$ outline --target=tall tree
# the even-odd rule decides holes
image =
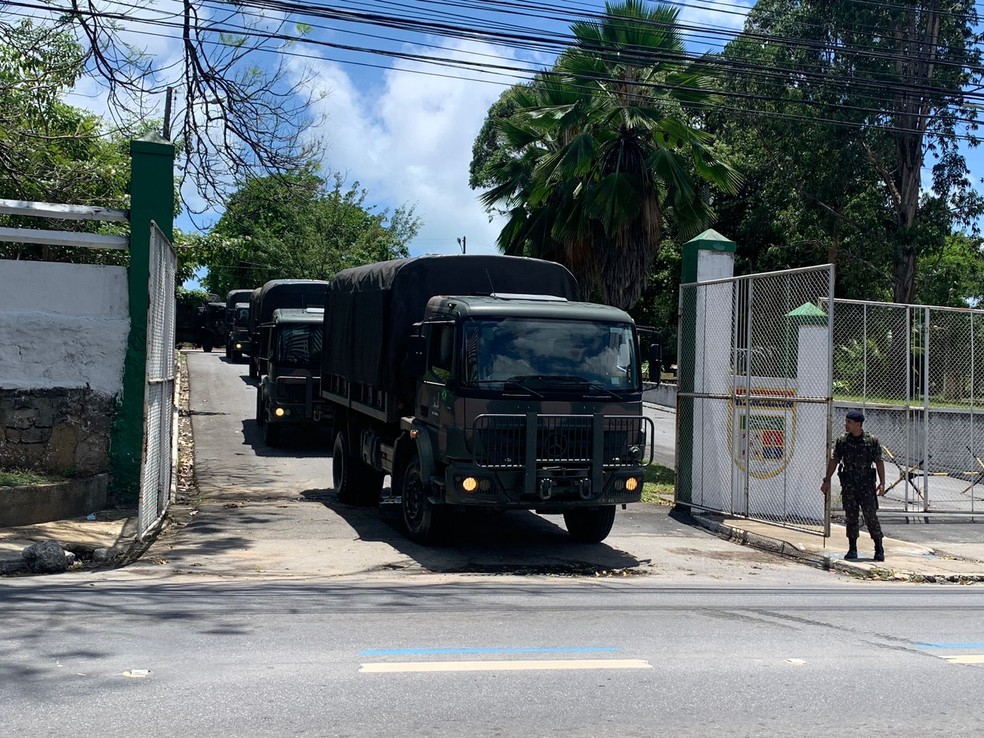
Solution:
[[[365,202],[369,194],[356,183],[347,188],[339,174],[329,184],[308,168],[288,175],[249,179],[231,198],[225,213],[208,235],[190,238],[187,257],[206,267],[209,273],[201,282],[211,292],[224,295],[231,289],[258,287],[269,280],[291,278],[328,279],[342,268],[406,256],[408,243],[418,232],[420,223],[412,208],[400,207],[391,213],[387,210],[378,211]]]
[[[746,142],[762,174],[761,186],[790,193],[797,216],[794,223],[772,221],[787,233],[784,246],[792,255],[806,247],[836,263],[843,278],[863,277],[846,293],[863,284],[883,288],[885,296],[900,302],[915,302],[920,281],[916,277],[921,258],[935,258],[953,228],[972,225],[983,209],[960,151],[960,137],[976,146],[977,111],[967,92],[979,89],[982,77],[979,20],[974,0],[955,0],[943,7],[938,0],[907,0],[901,3],[860,3],[843,0],[760,0],[749,14],[743,34],[726,49],[723,60],[731,71],[724,85],[739,113],[717,117],[715,126],[721,136]],[[931,167],[932,182],[921,179],[925,167]],[[779,199],[773,212],[791,212]]]
[[[568,266],[579,280],[583,294],[627,309],[640,298],[669,218],[684,233],[694,233],[709,222],[710,210],[701,180],[728,191],[736,187],[739,177],[715,154],[713,138],[692,124],[692,111],[710,103],[712,97],[706,87],[708,68],[702,63],[687,63],[674,9],[637,0],[606,4],[606,14],[598,21],[576,22],[571,28],[576,43],[561,55],[553,69],[537,76],[531,84],[513,88],[492,111],[476,145],[472,185],[492,187],[481,196],[487,209],[507,211],[510,217],[497,242],[505,253],[524,253],[554,259]],[[494,138],[508,155],[491,155],[489,124],[494,127]]]

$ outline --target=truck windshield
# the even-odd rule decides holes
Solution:
[[[605,322],[516,318],[500,319],[474,319],[464,323],[464,383],[476,386],[501,386],[507,383],[541,387],[558,386],[575,382],[606,390],[629,390],[638,388],[638,363],[631,325]]]
[[[322,349],[322,327],[318,325],[287,325],[279,327],[277,332],[275,360],[281,365],[297,367],[316,368],[320,366]]]
[[[237,308],[235,312],[235,317],[234,324],[238,327],[242,327],[248,325],[249,321],[249,307],[244,307],[242,308]]]

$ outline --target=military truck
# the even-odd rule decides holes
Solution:
[[[207,295],[185,290],[178,295],[175,304],[175,341],[177,345],[190,344],[206,352],[210,352],[220,341],[219,327],[215,321],[214,295]]]
[[[326,308],[321,394],[334,405],[333,486],[343,502],[399,504],[409,537],[427,544],[441,537],[455,508],[524,509],[563,515],[570,536],[584,542],[601,542],[611,530],[617,505],[640,501],[645,466],[652,461],[652,421],[643,416],[640,366],[634,322],[624,311],[608,306],[577,302],[577,284],[567,268],[548,261],[508,256],[453,255],[394,260],[342,271],[330,281]],[[382,489],[385,474],[392,475],[390,488]]]
[[[233,305],[233,323],[229,335],[227,357],[233,362],[241,362],[244,356],[252,353],[249,329],[250,304],[246,301]]]
[[[278,309],[273,312],[272,320],[264,334],[268,343],[259,353],[266,357],[265,370],[257,386],[256,405],[256,421],[264,430],[265,444],[272,447],[280,445],[281,430],[289,426],[306,429],[331,429],[331,407],[320,393],[324,308],[306,308],[301,309]]]
[[[325,295],[328,282],[322,280],[286,279],[268,281],[262,287],[252,291],[249,302],[250,344],[257,349],[250,353],[250,378],[257,379],[266,371],[265,366],[266,358],[261,350],[269,344],[265,334],[271,324],[273,313],[276,309],[318,307],[325,307]]]
[[[244,348],[244,340],[248,340],[248,311],[246,317],[245,334],[236,337],[237,304],[246,303],[248,308],[248,302],[252,289],[236,289],[228,292],[226,296],[225,309],[226,338],[225,342],[227,359],[240,361],[243,353],[248,353],[248,348]],[[238,348],[233,345],[238,342]],[[233,355],[238,353],[238,358]]]

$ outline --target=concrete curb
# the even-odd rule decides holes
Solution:
[[[829,570],[833,567],[830,555],[813,553],[791,542],[730,526],[694,513],[693,518],[699,525],[725,540],[749,546],[798,560],[803,563],[825,570]]]
[[[106,508],[109,474],[104,473],[87,477],[67,480],[48,484],[7,487],[0,487],[0,528],[37,524],[84,516]]]

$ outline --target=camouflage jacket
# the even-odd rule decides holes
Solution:
[[[865,431],[861,436],[853,436],[846,432],[835,441],[832,457],[839,462],[838,473],[842,486],[861,487],[874,487],[875,471],[871,465],[882,458],[882,451],[880,443],[877,437]]]

